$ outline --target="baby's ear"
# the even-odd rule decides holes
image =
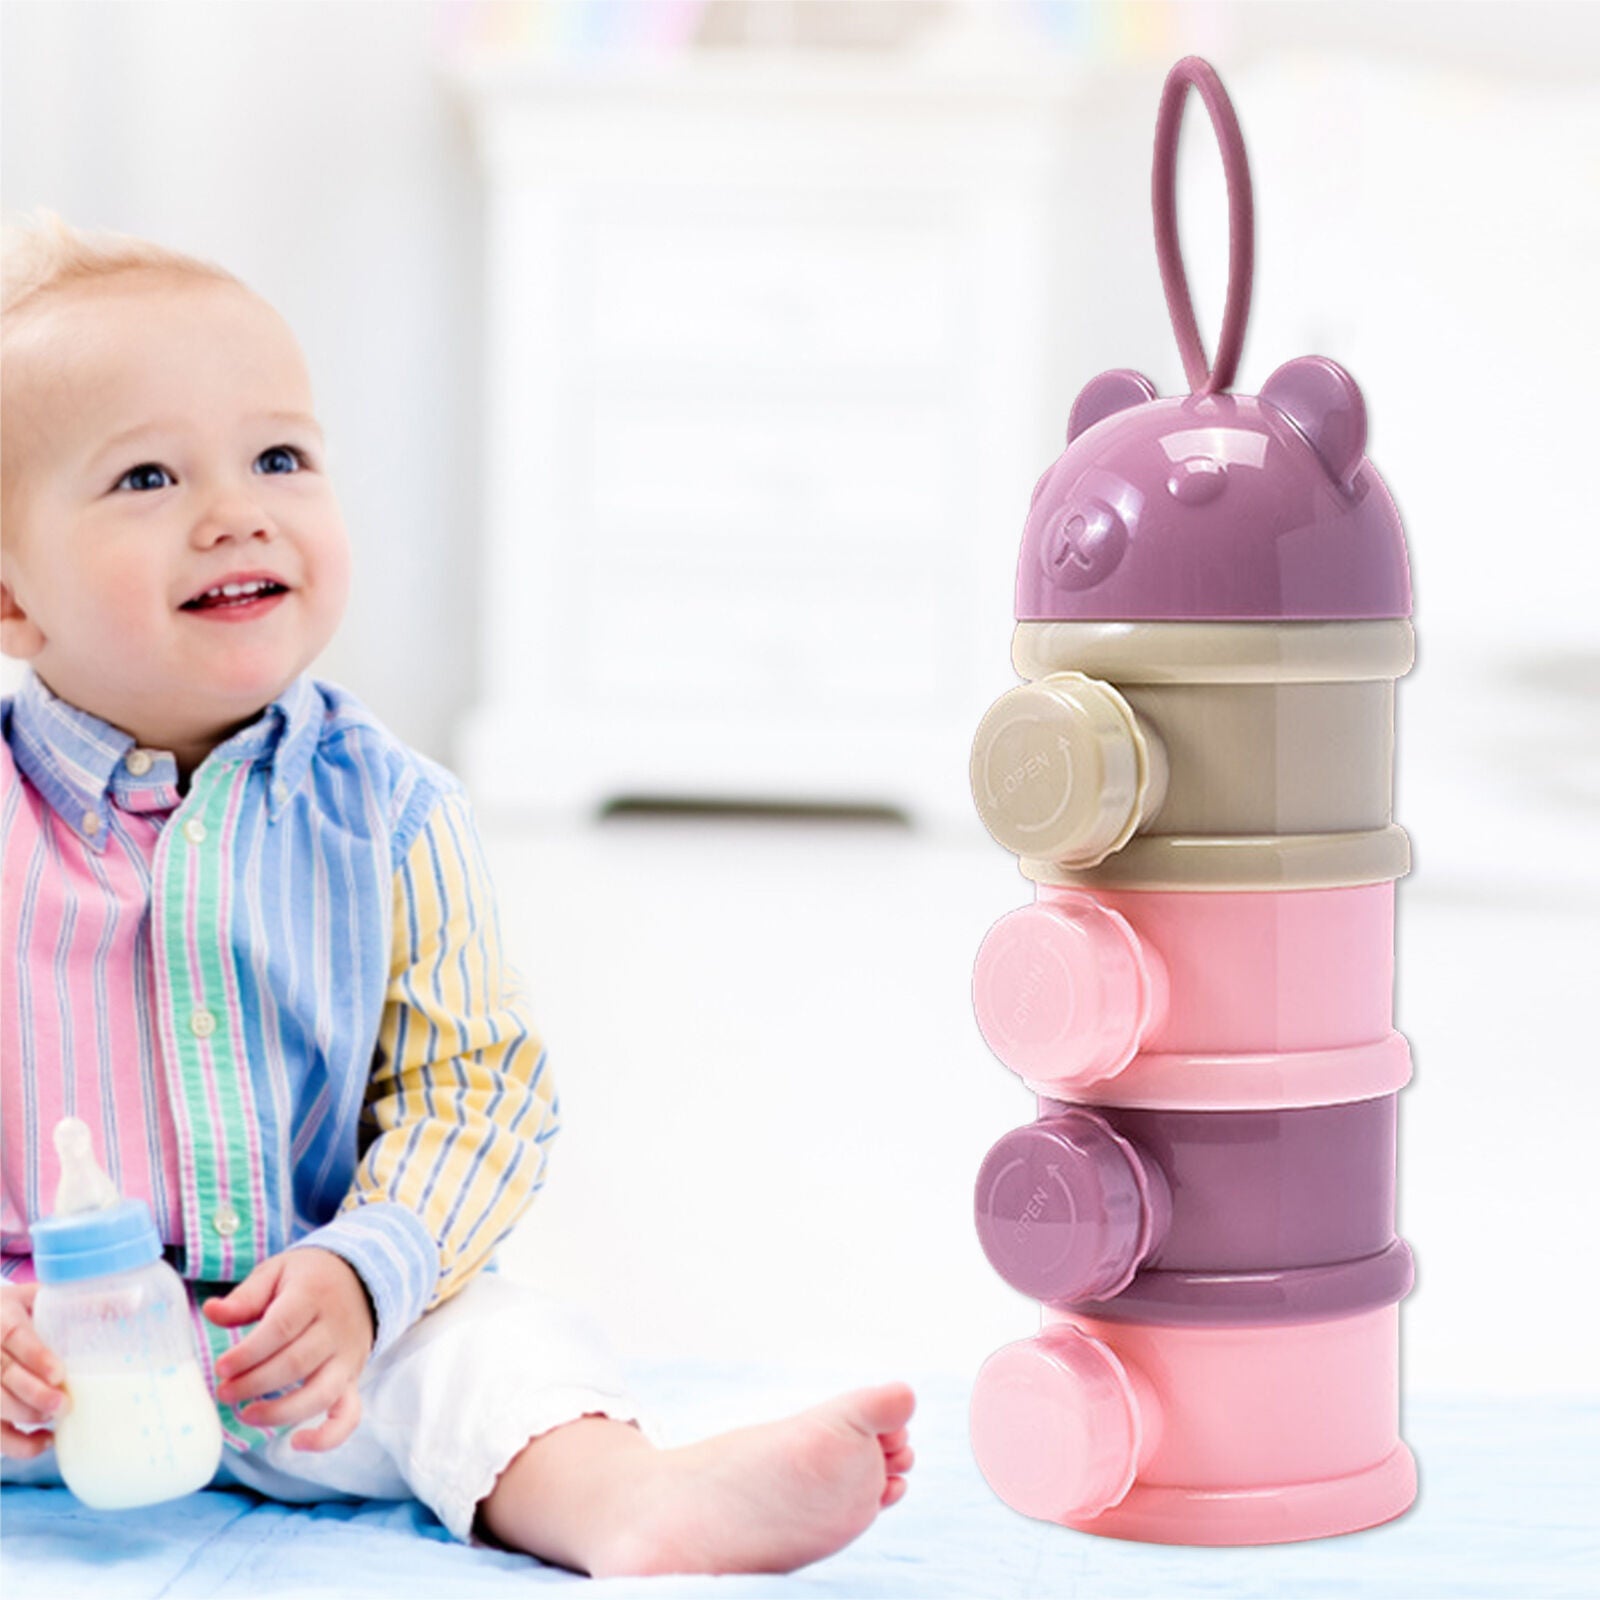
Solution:
[[[15,659],[25,660],[37,655],[45,643],[44,636],[19,605],[9,584],[0,581],[0,653]]]

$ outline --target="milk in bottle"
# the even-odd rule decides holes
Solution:
[[[132,1508],[181,1496],[207,1486],[218,1467],[222,1443],[220,1422],[200,1364],[184,1283],[164,1260],[150,1209],[140,1200],[122,1200],[92,1154],[86,1125],[67,1118],[54,1131],[62,1168],[55,1213],[30,1229],[39,1288],[33,1312],[38,1333],[64,1365],[69,1407],[54,1426],[57,1463],[66,1486],[86,1505],[100,1510]]]

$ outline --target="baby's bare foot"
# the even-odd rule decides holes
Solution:
[[[593,1568],[594,1576],[791,1571],[833,1553],[860,1535],[883,1509],[902,1498],[913,1457],[905,1429],[915,1404],[911,1389],[902,1383],[851,1392],[790,1418],[730,1432],[686,1447],[663,1451],[649,1462],[626,1532]]]

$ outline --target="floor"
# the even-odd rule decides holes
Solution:
[[[287,1507],[234,1492],[209,1491],[139,1513],[89,1513],[61,1489],[5,1490],[5,1594],[11,1600],[389,1600],[400,1596],[500,1599],[580,1585],[597,1596],[799,1600],[803,1597],[948,1597],[952,1600],[1058,1600],[1062,1597],[1230,1596],[1232,1600],[1338,1600],[1355,1595],[1412,1600],[1545,1600],[1592,1596],[1599,1549],[1593,1504],[1599,1407],[1544,1400],[1434,1400],[1407,1405],[1404,1431],[1419,1460],[1420,1490],[1414,1509],[1390,1524],[1338,1539],[1245,1549],[1144,1545],[1099,1538],[1017,1516],[988,1491],[965,1444],[965,1381],[955,1375],[917,1373],[919,1457],[906,1498],[840,1554],[789,1576],[586,1580],[513,1554],[456,1544],[415,1501]],[[643,1368],[640,1383],[660,1398],[665,1421],[692,1432],[802,1404],[809,1382],[769,1369],[707,1367],[690,1361]]]

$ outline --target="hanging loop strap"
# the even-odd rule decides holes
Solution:
[[[1181,59],[1167,76],[1157,117],[1152,193],[1158,262],[1170,315],[1192,392],[1212,393],[1227,389],[1234,381],[1248,315],[1253,275],[1253,201],[1245,147],[1233,107],[1213,67],[1199,56]],[[1176,173],[1178,138],[1187,92],[1191,86],[1198,90],[1208,112],[1221,150],[1229,207],[1229,270],[1225,311],[1214,365],[1208,369],[1182,262],[1176,216]]]

